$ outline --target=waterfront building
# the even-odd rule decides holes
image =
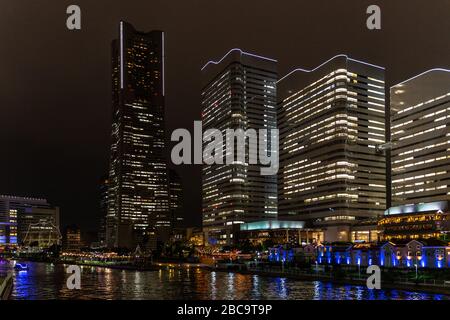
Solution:
[[[366,267],[372,265],[376,265],[386,267],[391,267],[395,266],[392,259],[395,248],[393,243],[389,242],[379,242],[377,243],[360,243],[354,244],[351,248],[351,261],[353,265],[363,266]]]
[[[392,201],[393,207],[450,200],[450,156],[450,70],[440,69],[432,69],[393,86],[390,90],[391,128],[391,142],[392,148],[391,153],[392,175]]]
[[[19,244],[36,246],[42,248],[48,247],[54,244],[59,244],[61,239],[59,228],[60,219],[59,214],[59,208],[51,205],[45,199],[0,195],[0,245],[14,245]]]
[[[202,112],[202,130],[219,129],[225,137],[226,129],[241,130],[255,129],[253,130],[265,129],[269,131],[269,136],[274,133],[270,130],[276,129],[276,96],[277,64],[276,60],[245,52],[239,49],[232,49],[227,54],[217,61],[209,61],[202,69],[202,90],[201,94]],[[233,243],[233,226],[247,222],[271,219],[277,219],[277,188],[276,175],[261,175],[261,165],[249,163],[247,154],[243,162],[235,158],[234,164],[219,164],[205,165],[202,169],[202,191],[203,229],[206,234],[206,238],[209,243],[228,244]],[[267,146],[268,152],[274,152],[269,142]],[[223,159],[227,158],[224,151]]]
[[[350,241],[354,243],[357,242],[379,242],[381,239],[381,232],[378,228],[378,217],[374,218],[371,218],[359,221],[351,226],[351,236]]]
[[[245,223],[239,225],[239,231],[235,232],[236,236],[236,243],[249,242],[254,245],[264,245],[269,242],[273,245],[288,245],[298,247],[307,244],[320,244],[323,239],[323,232],[319,229],[315,229],[305,228],[305,223],[302,221],[289,221],[268,220]]]
[[[293,248],[294,252],[295,260],[301,263],[307,264],[310,265],[314,264],[317,260],[317,248],[322,244],[313,243],[303,244],[302,246]]]
[[[115,247],[135,246],[136,243],[141,243],[148,232],[156,232],[162,239],[170,233],[171,222],[169,208],[169,196],[167,164],[164,156],[165,144],[164,113],[165,104],[164,43],[164,31],[139,32],[131,24],[121,21],[119,25],[119,38],[112,42],[112,106],[112,139],[110,163],[107,226],[107,238],[108,246]],[[130,224],[132,228],[132,235],[127,231]]]
[[[347,243],[331,243],[318,246],[317,261],[320,264],[366,267],[372,265],[391,268],[450,268],[450,246],[448,241],[442,241],[433,239],[419,240],[401,240],[393,242],[365,243],[359,243],[355,244]]]
[[[305,221],[308,225],[323,228],[326,241],[349,241],[351,237],[351,226],[361,220],[382,215],[386,207],[386,163],[383,148],[385,144],[385,95],[384,68],[376,65],[353,59],[345,55],[337,55],[312,70],[296,69],[280,79],[277,84],[278,100],[278,124],[280,132],[280,169],[278,173],[278,207],[279,219]]]
[[[287,263],[291,263],[295,261],[294,260],[295,254],[293,249],[288,246],[285,246],[279,245],[268,249],[268,261],[271,262],[278,262],[283,264]]]
[[[351,264],[351,252],[352,244],[347,242],[339,242],[337,243],[324,243],[317,247],[317,264]]]
[[[450,267],[450,247],[448,242],[433,239],[422,240],[409,240],[396,242],[395,251],[395,260],[394,265],[400,267],[415,268],[416,266],[422,268],[445,268]]]
[[[441,238],[450,240],[448,236],[450,232],[450,210],[448,201],[438,201],[436,202],[424,203],[413,205],[407,205],[392,207],[386,210],[384,216],[378,221],[378,227],[382,235],[383,239],[388,240],[427,239],[437,239]]]
[[[206,245],[205,244],[205,235],[201,228],[187,228],[186,231],[186,238],[188,242],[194,246],[198,247]]]
[[[79,227],[75,225],[70,225],[72,226],[67,226],[64,231],[63,240],[63,250],[66,251],[71,252],[75,252],[80,251],[81,247],[82,247],[81,232]]]

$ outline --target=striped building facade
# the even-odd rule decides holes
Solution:
[[[440,69],[432,69],[396,85],[391,88],[391,104],[392,164],[392,194],[393,206],[416,204],[437,201],[450,201],[450,70]]]
[[[244,52],[239,49],[231,49],[220,61],[210,61],[202,69],[203,86],[202,93],[202,128],[203,132],[209,129],[218,129],[226,137],[226,129],[256,129],[276,129],[276,96],[277,64],[275,60]],[[241,223],[260,220],[275,219],[277,215],[277,192],[276,175],[261,175],[259,165],[248,163],[248,148],[246,148],[247,155],[244,162],[236,161],[231,164],[219,164],[205,165],[202,169],[202,192],[203,226],[205,232],[210,243],[217,243],[224,244],[233,242],[233,229]]]
[[[278,207],[280,219],[293,220],[305,220],[310,224],[325,228],[325,241],[347,241],[350,237],[350,226],[359,220],[381,215],[386,207],[386,164],[384,152],[380,148],[385,142],[385,97],[384,68],[350,58],[344,55],[338,55],[311,70],[296,69],[278,81],[278,122],[280,133],[280,169],[278,173]]]

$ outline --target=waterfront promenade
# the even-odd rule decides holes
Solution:
[[[89,266],[81,266],[81,290],[71,290],[66,287],[67,274],[65,265],[39,262],[28,262],[28,271],[19,271],[13,272],[14,283],[11,299],[32,299],[36,300],[57,299],[132,299],[140,299],[169,300],[173,299],[198,300],[269,300],[273,299],[294,300],[444,300],[450,300],[450,295],[411,290],[393,289],[369,290],[365,285],[341,284],[324,280],[301,280],[292,276],[261,275],[254,273],[235,272],[231,271],[224,272],[200,267],[188,267],[183,265],[161,266],[158,271],[121,270],[109,268]],[[13,263],[0,266],[3,271],[13,270]]]
[[[134,271],[138,272],[168,270],[187,269],[204,269],[208,271],[229,272],[245,275],[257,275],[261,277],[268,277],[287,278],[300,281],[319,281],[330,282],[339,285],[349,285],[366,286],[367,275],[364,268],[356,272],[340,272],[336,270],[325,270],[310,268],[301,268],[273,266],[255,267],[250,265],[240,264],[220,264],[215,266],[201,263],[196,263],[156,261],[150,262],[144,265],[138,264],[134,264],[125,261],[113,263],[112,262],[89,260],[56,260],[51,263],[57,265],[65,265],[74,264],[89,267],[97,267],[110,269]],[[381,279],[383,288],[395,290],[404,290],[426,292],[450,295],[450,281],[439,279],[413,279],[406,274],[397,274],[392,276],[393,272],[387,269],[383,270]]]

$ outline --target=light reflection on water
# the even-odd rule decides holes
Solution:
[[[95,267],[82,267],[82,275],[81,290],[69,290],[66,286],[67,275],[63,265],[54,265],[42,263],[29,263],[30,270],[26,272],[14,272],[14,287],[12,295],[12,299],[165,299],[232,299],[236,300],[247,299],[286,299],[303,300],[307,299],[320,300],[370,300],[379,299],[410,300],[441,299],[450,300],[450,296],[446,295],[421,293],[398,290],[370,290],[361,286],[331,284],[327,282],[313,281],[309,282],[277,277],[263,277],[256,275],[244,275],[235,273],[213,272],[197,268],[164,270],[143,272],[115,270]],[[0,273],[4,273],[13,266],[2,264],[0,268]]]

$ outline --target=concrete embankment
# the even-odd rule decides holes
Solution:
[[[13,285],[13,281],[12,272],[5,277],[0,279],[0,300],[8,300],[11,294]]]

